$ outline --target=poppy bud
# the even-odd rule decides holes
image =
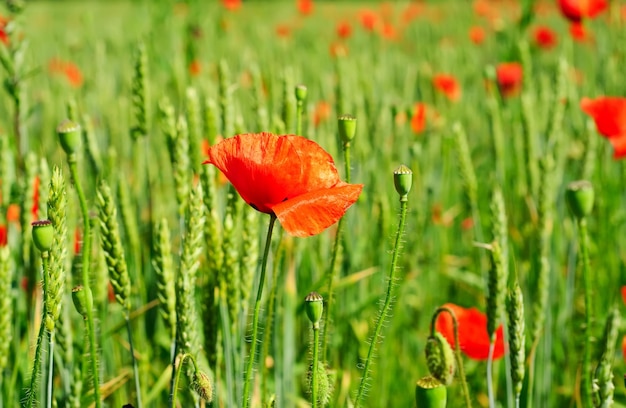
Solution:
[[[316,292],[310,292],[305,298],[305,307],[306,313],[313,326],[314,329],[319,329],[319,322],[321,319],[323,311],[323,299],[321,295]]]
[[[566,194],[566,200],[572,214],[578,219],[584,218],[591,213],[594,201],[594,192],[592,184],[588,181],[584,180],[581,180],[572,182],[567,186],[565,196]]]
[[[66,119],[57,126],[57,132],[62,147],[66,154],[70,155],[76,153],[80,143],[81,138],[80,129],[80,125],[68,119]]]
[[[344,144],[350,143],[354,137],[356,133],[356,124],[357,120],[354,116],[347,114],[338,117],[338,128],[341,139]]]
[[[425,351],[428,368],[432,376],[445,385],[451,384],[453,380],[455,371],[455,362],[452,349],[441,333],[435,331],[435,334],[429,337],[426,344]]]
[[[199,371],[194,372],[192,381],[191,386],[194,391],[204,400],[211,404],[213,396],[213,390],[210,378],[203,371],[197,370]]]
[[[297,102],[303,102],[306,100],[307,96],[307,87],[301,84],[296,86],[295,90],[295,94]]]
[[[415,391],[415,395],[417,408],[445,408],[447,401],[447,390],[445,386],[435,378],[431,376],[427,376],[417,381]]]
[[[394,172],[394,183],[396,190],[401,197],[400,201],[407,201],[407,196],[411,189],[412,185],[412,172],[406,165],[400,165]]]
[[[32,231],[33,241],[36,247],[42,252],[48,252],[51,248],[53,242],[54,234],[54,230],[51,221],[47,220],[40,220],[32,223]]]
[[[72,288],[72,299],[75,307],[79,314],[85,319],[87,319],[87,310],[91,307],[93,300],[91,290],[80,285]]]

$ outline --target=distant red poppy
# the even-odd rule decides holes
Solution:
[[[393,24],[388,22],[386,22],[382,24],[380,32],[381,37],[386,38],[384,39],[392,40],[397,38],[397,32]]]
[[[224,8],[230,11],[234,11],[240,8],[242,4],[242,0],[222,0],[222,4]]]
[[[580,104],[581,110],[593,118],[599,133],[610,141],[614,149],[614,158],[618,159],[626,156],[626,98],[620,97],[610,97],[602,96],[594,99],[586,98],[582,98]]]
[[[8,239],[8,235],[7,226],[3,225],[0,225],[0,247],[4,247],[7,245]]]
[[[39,192],[40,180],[38,176],[35,176],[34,180],[33,181],[33,203],[31,209],[32,220],[36,220],[39,218],[38,214],[39,210],[39,199],[40,195]]]
[[[578,22],[570,23],[569,30],[570,35],[576,42],[584,42],[590,40],[591,36],[587,30],[582,23]]]
[[[478,360],[486,360],[488,357],[490,342],[487,330],[487,316],[474,308],[467,309],[450,303],[441,306],[449,309],[455,314],[458,324],[459,343],[462,352],[471,359]],[[454,331],[453,320],[449,313],[444,312],[439,314],[435,325],[435,329],[442,334],[453,348],[455,347]],[[502,324],[496,330],[496,338],[493,359],[498,359],[504,356],[505,349]]]
[[[307,16],[313,13],[314,9],[314,5],[313,0],[297,0],[297,6],[298,10],[302,15]]]
[[[594,18],[608,7],[608,4],[606,0],[558,0],[558,5],[561,12],[565,18],[572,22],[579,22],[586,18]]]
[[[338,23],[336,27],[336,32],[338,37],[345,39],[349,38],[351,36],[352,32],[352,28],[351,24],[347,21],[343,21],[339,23]]]
[[[304,237],[318,234],[338,221],[358,198],[362,190],[363,184],[348,184],[341,181],[332,157],[316,143],[303,137],[292,135],[276,135],[269,133],[243,134],[224,140],[208,149],[210,159],[204,162],[213,164],[225,175],[246,202],[258,211],[276,216],[285,230],[291,235]]]
[[[8,45],[9,43],[9,37],[6,31],[5,30],[4,24],[1,24],[0,22],[0,43],[1,41],[4,45]]]
[[[10,223],[10,222],[19,223],[19,219],[20,209],[19,205],[15,204],[9,204],[9,205],[7,209],[7,222]]]
[[[474,226],[474,222],[473,217],[469,216],[471,217],[467,217],[462,220],[460,225],[461,225],[462,230],[467,231],[473,228]]]
[[[74,251],[74,256],[78,255],[80,253],[82,245],[82,237],[81,233],[80,228],[76,227],[75,229],[74,238],[74,243],[73,247]]]
[[[489,17],[493,15],[493,12],[492,7],[488,1],[486,0],[474,0],[473,5],[473,9],[474,13],[478,16],[485,17]]]
[[[416,134],[420,134],[425,130],[426,126],[426,104],[419,102],[415,104],[414,111],[413,115],[411,119],[411,127],[412,131]]]
[[[189,66],[189,72],[191,76],[196,76],[200,75],[202,68],[201,62],[200,61],[196,59],[191,62]]]
[[[277,35],[282,38],[286,38],[290,36],[291,32],[291,28],[288,25],[284,24],[280,24],[276,26],[276,30],[275,30]]]
[[[329,119],[331,112],[331,107],[329,103],[325,101],[319,101],[315,106],[313,113],[313,123],[316,128],[323,122]]]
[[[415,2],[410,2],[407,6],[402,13],[402,20],[405,24],[409,24],[411,22],[422,13],[422,6],[419,4]]]
[[[626,336],[623,336],[622,341],[621,347],[624,361],[626,362]]]
[[[446,74],[436,74],[433,78],[433,84],[435,89],[444,94],[449,100],[454,102],[459,100],[461,97],[461,90],[459,85],[456,79],[452,75]]]
[[[545,49],[550,49],[554,47],[557,43],[557,36],[555,32],[550,28],[546,26],[539,26],[534,28],[533,35],[533,39],[535,44],[539,47]]]
[[[370,32],[374,31],[378,24],[379,18],[375,11],[364,9],[359,12],[359,18],[362,26],[365,30]]]
[[[77,65],[71,62],[67,62],[59,59],[54,58],[49,61],[49,68],[50,72],[62,74],[67,80],[71,86],[77,88],[81,86],[83,82],[83,77],[81,72]]]
[[[523,74],[522,64],[515,62],[508,63],[501,63],[496,68],[496,77],[499,90],[504,97],[512,97],[519,93],[522,84]]]
[[[621,287],[621,294],[622,300],[625,306],[626,304],[626,285],[625,285]]]
[[[477,45],[479,45],[483,43],[485,39],[486,35],[485,31],[482,27],[478,26],[472,26],[469,31],[469,37],[472,42]]]
[[[343,57],[347,56],[349,51],[347,45],[341,42],[336,41],[336,42],[331,43],[329,48],[330,54],[333,58],[342,57]]]

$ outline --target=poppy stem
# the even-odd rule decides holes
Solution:
[[[466,408],[471,408],[472,406],[468,386],[465,375],[463,362],[460,349],[460,343],[458,329],[458,322],[455,314],[451,309],[444,307],[440,307],[434,312],[431,322],[431,336],[434,336],[437,319],[440,313],[446,312],[451,316],[453,323],[455,345],[454,349],[458,372],[458,377],[461,383],[462,388],[465,401]]]
[[[495,408],[495,403],[493,385],[493,359],[495,348],[495,334],[491,338],[489,347],[487,363],[487,384],[488,394],[489,408]]]
[[[257,295],[254,307],[252,334],[250,353],[246,367],[242,402],[244,408],[248,408],[250,405],[250,390],[258,337],[258,323],[263,289],[269,252],[271,245],[271,238],[276,219],[275,215],[271,213],[262,261]]]
[[[588,249],[589,243],[586,218],[578,218],[578,227],[579,241],[581,256],[585,305],[585,318],[584,335],[583,356],[581,374],[581,398],[583,406],[592,406],[591,360],[591,344],[592,322],[592,295],[591,288],[592,284]]]
[[[363,371],[363,375],[361,379],[355,400],[353,405],[357,408],[361,406],[361,400],[365,394],[366,384],[369,378],[369,373],[376,345],[381,341],[381,330],[392,308],[393,290],[395,286],[395,274],[397,266],[397,260],[401,247],[400,243],[404,229],[407,210],[407,197],[405,195],[401,197],[401,209],[398,227],[396,234],[389,274],[388,285],[385,300],[382,309],[379,314],[375,326],[374,333],[371,339]]]

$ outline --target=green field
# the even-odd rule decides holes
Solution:
[[[620,124],[621,134],[609,140],[581,108],[582,98],[626,97],[626,4],[613,0],[603,12],[582,22],[587,36],[576,39],[555,2],[498,0],[428,2],[314,2],[311,13],[300,12],[296,2],[245,2],[228,11],[220,1],[27,2],[22,9],[11,0],[0,4],[0,193],[0,407],[144,407],[308,407],[415,407],[415,382],[430,374],[425,349],[436,366],[432,348],[449,347],[431,337],[431,319],[441,305],[452,304],[487,313],[492,331],[503,324],[493,363],[486,358],[489,347],[486,324],[459,316],[462,370],[458,363],[446,391],[449,406],[506,407],[626,407],[624,329],[619,319],[626,302],[626,198],[626,160],[614,158],[613,146],[626,139],[626,108],[606,115]],[[277,221],[264,259],[269,216],[250,207],[209,160],[207,148],[235,135],[262,132],[304,135],[332,156],[342,181],[363,185],[363,191],[338,224],[308,238],[291,236]],[[314,334],[304,298],[313,290],[325,299],[318,342],[318,370],[312,380]],[[592,209],[579,218],[570,210],[571,182],[589,180],[595,196]],[[522,84],[508,96],[497,82],[497,66],[517,62],[523,70]],[[402,164],[412,170],[412,186],[404,202],[394,187],[394,172]],[[49,219],[53,243],[44,253],[30,223]],[[441,73],[453,76],[457,94],[447,95],[435,86]],[[534,33],[545,25],[557,36],[552,47],[541,47]],[[289,165],[267,159],[260,167],[297,169],[307,158],[287,157]],[[302,210],[293,217],[307,226],[326,209]],[[518,284],[517,319],[512,321],[505,300]],[[273,187],[264,176],[245,187],[262,194]],[[356,135],[345,140],[344,115],[356,117]],[[258,333],[252,375],[247,375],[253,331]],[[58,133],[76,137],[67,155]],[[204,401],[193,388],[209,393]],[[264,285],[256,303],[261,274]]]

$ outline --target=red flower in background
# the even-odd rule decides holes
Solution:
[[[292,135],[276,135],[268,133],[238,135],[224,140],[209,148],[209,160],[203,163],[211,163],[221,170],[245,201],[258,211],[276,216],[285,230],[291,235],[303,237],[318,234],[338,221],[358,198],[364,185],[350,184],[341,181],[332,157],[316,143],[303,137]]]
[[[312,14],[314,10],[314,5],[313,0],[297,0],[297,6],[298,10],[302,15],[306,16]]]
[[[468,357],[475,360],[486,360],[488,357],[490,342],[487,330],[487,316],[474,308],[467,309],[451,303],[448,303],[442,306],[451,310],[455,315],[457,320],[459,341],[461,351]],[[449,313],[443,312],[438,315],[435,325],[435,329],[443,335],[453,349],[455,345],[453,320]],[[504,356],[505,352],[503,329],[501,324],[496,330],[496,336],[494,353],[493,358],[498,359]]]
[[[546,26],[539,26],[534,29],[533,34],[533,39],[535,44],[539,47],[545,49],[549,49],[554,47],[557,43],[557,35],[553,30]]]
[[[327,120],[330,116],[331,112],[331,107],[329,103],[325,101],[319,101],[315,106],[313,114],[313,123],[316,128],[323,122]]]
[[[485,39],[486,35],[485,31],[482,27],[478,26],[472,26],[469,31],[469,37],[472,42],[477,45],[479,45],[483,43]]]
[[[352,28],[351,24],[347,21],[343,21],[339,23],[338,23],[336,27],[336,32],[338,37],[345,39],[349,38],[351,36],[352,32]]]
[[[609,97],[604,96],[594,99],[586,98],[582,98],[580,104],[581,110],[594,119],[598,132],[603,136],[608,139],[614,149],[614,158],[618,159],[626,156],[626,98],[620,97]]]
[[[0,43],[1,41],[4,45],[8,45],[9,43],[9,37],[6,31],[5,30],[4,24],[0,23]]]
[[[196,59],[191,62],[189,66],[189,72],[191,76],[196,76],[200,75],[202,68],[201,62],[200,61]]]
[[[397,38],[397,32],[395,28],[392,23],[386,22],[382,25],[380,32],[380,35],[384,38],[390,40],[392,40]]]
[[[606,0],[558,0],[558,5],[561,12],[565,18],[572,22],[579,22],[586,18],[593,18],[602,12],[607,8],[608,4]]]
[[[7,245],[8,239],[8,235],[7,226],[3,225],[0,225],[0,247],[4,247]]]
[[[59,59],[54,58],[49,61],[49,68],[50,72],[55,73],[59,73],[63,75],[67,80],[71,86],[76,88],[80,87],[83,83],[83,77],[81,72],[79,68],[74,64],[70,62],[66,62]]]
[[[78,255],[80,253],[82,245],[82,236],[80,230],[81,229],[77,227],[75,228],[74,239],[73,249],[74,251],[74,256]]]
[[[419,134],[425,130],[426,126],[426,103],[417,102],[414,107],[414,111],[413,115],[411,119],[411,129],[415,134]]]
[[[570,23],[569,30],[570,35],[576,42],[584,42],[588,40],[591,40],[591,36],[586,29],[582,23],[578,22]]]
[[[515,62],[509,63],[501,63],[496,68],[496,77],[499,90],[504,97],[509,97],[517,95],[521,89],[523,74],[522,64]]]
[[[348,56],[348,49],[347,45],[341,42],[334,42],[332,43],[331,43],[329,48],[330,54],[333,58]]]
[[[242,0],[222,0],[222,4],[224,8],[230,11],[234,11],[240,8],[242,4]]]
[[[446,74],[438,74],[433,77],[433,84],[436,90],[444,94],[449,100],[454,102],[459,100],[461,96],[461,90],[459,85],[456,79],[452,75]]]
[[[419,4],[415,2],[410,2],[407,6],[402,13],[402,19],[403,23],[408,24],[410,23],[419,16],[422,12],[422,6]]]
[[[276,33],[279,37],[284,38],[288,38],[291,34],[291,29],[288,25],[284,24],[281,24],[276,26]]]
[[[367,31],[373,32],[378,24],[379,18],[377,14],[373,10],[364,9],[359,12],[359,19],[363,28]]]

